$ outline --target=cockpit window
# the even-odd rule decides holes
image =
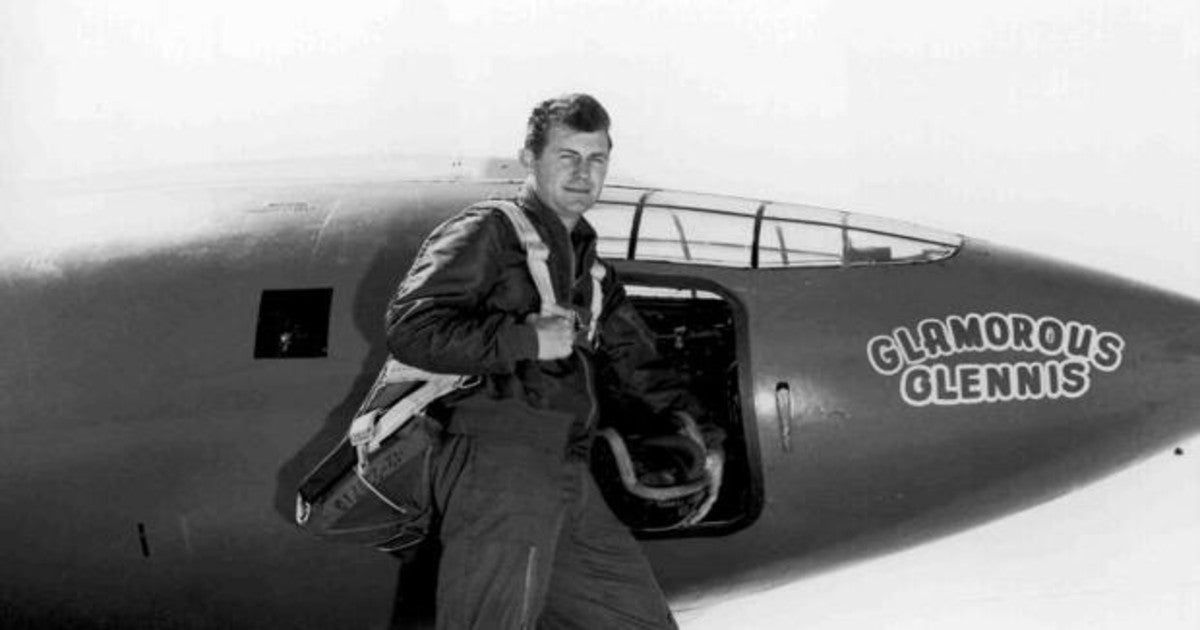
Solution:
[[[701,212],[669,207],[649,206],[644,209],[634,258],[641,260],[658,260],[737,267],[747,267],[751,264],[754,222],[754,217],[716,211]]]
[[[600,235],[599,252],[606,257],[743,268],[822,267],[931,262],[951,256],[962,244],[959,236],[897,221],[805,205],[768,203],[733,197],[647,190],[629,187],[609,187],[600,203],[588,213],[588,219]]]
[[[841,264],[843,239],[842,228],[819,224],[782,220],[776,218],[764,219],[761,228],[757,262],[760,267],[818,266],[826,265],[833,266]]]

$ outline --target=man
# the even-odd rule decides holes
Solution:
[[[611,145],[608,114],[593,97],[575,93],[541,103],[531,114],[520,159],[529,176],[516,201],[550,250],[549,266],[560,309],[544,316],[521,242],[501,210],[485,203],[475,205],[433,230],[390,305],[387,316],[389,350],[399,361],[434,372],[481,375],[481,386],[441,402],[448,438],[435,467],[435,503],[441,515],[440,536],[443,548],[437,588],[438,628],[674,628],[674,621],[640,547],[605,504],[589,472],[587,464],[597,411],[595,375],[600,368],[615,376],[626,393],[640,398],[658,416],[673,410],[700,413],[672,373],[663,370],[646,327],[633,310],[611,268],[607,268],[597,337],[591,341],[583,323],[590,322],[596,235],[582,215],[596,203],[605,181]]]

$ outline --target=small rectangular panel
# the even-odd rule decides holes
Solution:
[[[333,288],[328,288],[264,290],[261,298],[256,336],[254,358],[261,359],[319,358],[327,356],[329,326]]]

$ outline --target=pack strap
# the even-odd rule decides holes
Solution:
[[[590,271],[593,283],[592,289],[591,312],[591,316],[588,331],[588,339],[590,343],[594,343],[596,338],[600,314],[603,308],[603,303],[602,282],[606,275],[607,271],[605,267],[598,262],[594,262]]]
[[[540,312],[544,316],[570,317],[570,312],[559,305],[554,291],[548,264],[549,250],[523,210],[513,202],[502,200],[495,200],[495,206],[503,212],[518,235],[526,254],[527,266],[540,296],[541,306]]]
[[[356,451],[359,471],[365,471],[368,463],[368,456],[378,450],[385,439],[394,433],[414,417],[421,414],[430,403],[455,390],[474,386],[481,378],[477,376],[437,374],[422,372],[389,358],[385,370],[385,379],[390,379],[394,375],[402,375],[396,380],[387,380],[387,382],[397,382],[407,380],[424,380],[422,384],[382,413],[378,410],[373,410],[359,416],[352,421],[348,433],[349,441]],[[411,369],[425,376],[419,379],[406,378],[412,374]]]
[[[548,264],[549,250],[524,211],[513,202],[505,200],[492,200],[496,207],[502,210],[517,233],[526,252],[527,266],[540,296],[541,304],[541,312],[543,316],[573,317],[573,312],[560,306],[555,295]],[[607,273],[605,267],[598,262],[594,262],[590,270],[593,283],[590,320],[587,325],[589,342],[595,342],[599,319],[603,304],[602,281]]]

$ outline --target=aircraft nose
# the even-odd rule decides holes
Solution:
[[[1200,303],[1192,299],[1145,287],[1130,294],[1124,304],[1114,309],[1123,319],[1129,333],[1126,364],[1122,367],[1122,382],[1127,383],[1129,401],[1141,401],[1148,416],[1157,418],[1158,430],[1148,431],[1152,435],[1160,433],[1164,439],[1180,439],[1200,431]]]
[[[1082,439],[1094,438],[1122,462],[1143,456],[1200,432],[1200,300],[1102,272],[1002,248],[985,246],[978,247],[997,275],[985,280],[998,310],[1020,311],[1033,319],[1032,346],[1039,347],[1062,332],[1060,361],[1078,360],[1087,385],[1086,391],[1065,392],[1040,420]]]

